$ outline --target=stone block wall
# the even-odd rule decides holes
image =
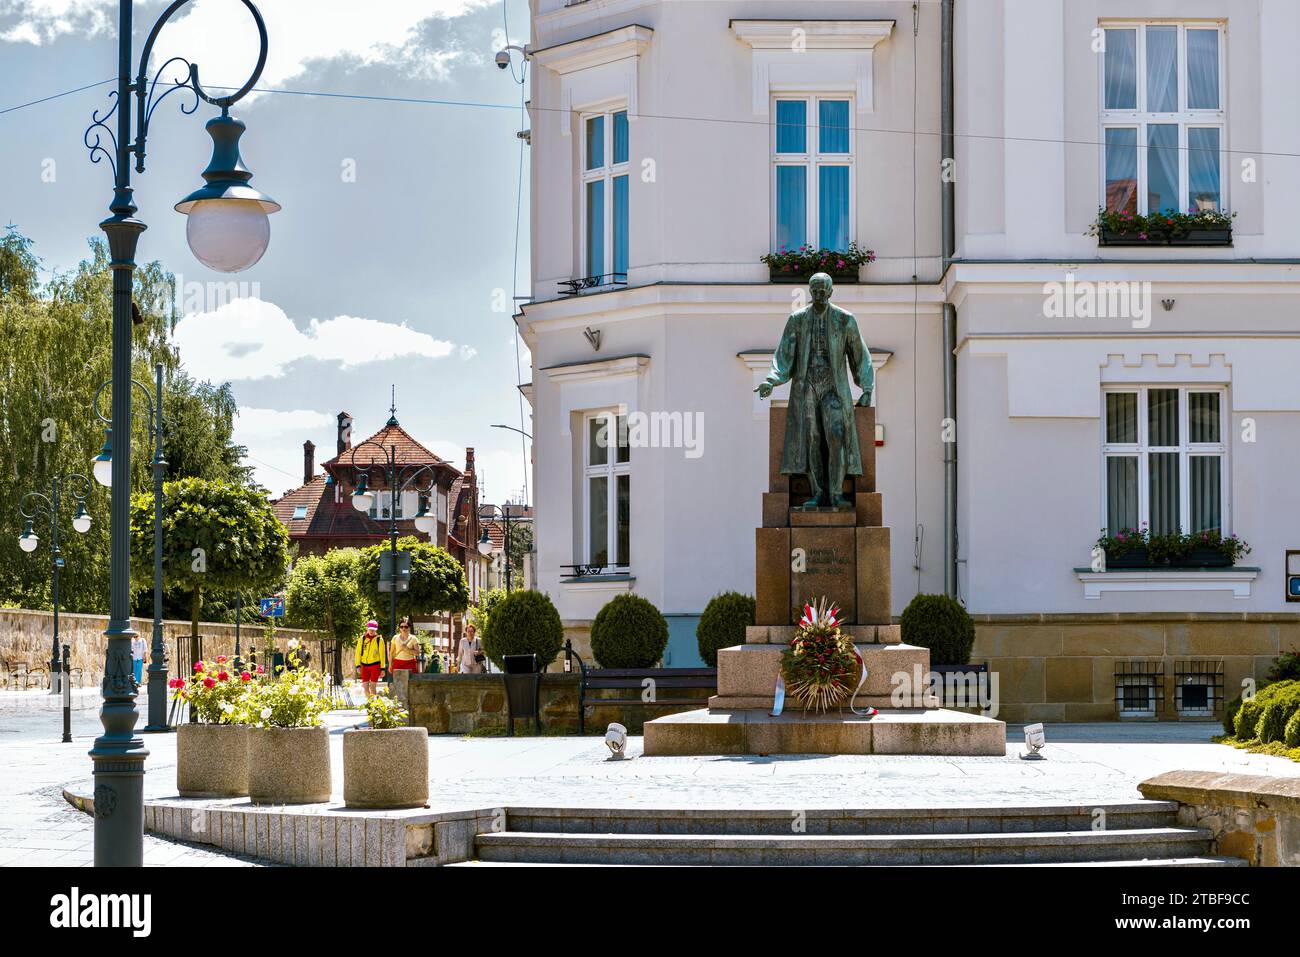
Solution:
[[[1211,614],[1206,612],[1113,614],[975,615],[976,638],[971,661],[987,661],[997,677],[1000,706],[998,717],[1009,722],[1077,722],[1119,719],[1115,698],[1115,663],[1139,661],[1163,665],[1163,702],[1157,713],[1158,720],[1179,720],[1174,691],[1178,663],[1193,660],[1221,661],[1223,665],[1223,701],[1232,701],[1241,691],[1244,678],[1262,682],[1271,663],[1282,652],[1300,650],[1300,614],[1272,613]]]
[[[48,670],[53,632],[53,611],[14,609],[0,609],[0,660],[12,660]],[[83,685],[90,686],[101,682],[107,640],[103,633],[108,623],[107,616],[60,612],[60,644],[69,644],[72,652],[72,667],[83,670]],[[235,629],[233,624],[200,622],[200,633],[204,636],[203,653],[208,656],[234,654]],[[319,670],[321,657],[318,637],[312,632],[276,628],[276,647],[283,652],[292,638],[308,641],[311,654],[311,667]],[[191,622],[167,620],[163,624],[169,660],[176,655],[176,638],[190,635]],[[265,646],[261,625],[241,625],[241,650]],[[149,643],[152,639],[153,619],[132,618],[132,625]]]
[[[507,707],[503,677],[498,674],[429,674],[409,675],[399,671],[395,676],[394,693],[409,708],[411,724],[425,727],[431,734],[467,734],[471,732],[507,728]],[[706,707],[712,688],[672,691],[675,696],[692,696],[688,702],[631,707],[600,704],[601,698],[631,697],[628,691],[611,689],[589,690],[586,699],[586,729],[589,734],[603,734],[610,722],[622,723],[632,734],[640,734],[645,721],[662,716]],[[577,733],[579,678],[576,674],[546,673],[542,677],[540,696],[541,725],[544,734]],[[534,726],[531,719],[516,719],[515,734],[534,734]]]

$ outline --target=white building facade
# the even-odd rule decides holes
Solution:
[[[754,588],[754,541],[767,465],[767,406],[753,394],[803,285],[774,281],[759,257],[786,244],[873,249],[858,283],[837,283],[834,301],[855,314],[877,370],[878,479],[892,536],[895,615],[919,592],[954,591],[980,621],[976,654],[996,663],[1026,715],[1083,717],[1115,712],[1121,657],[1157,658],[1171,688],[1190,654],[1214,657],[1230,685],[1298,637],[1287,589],[1287,549],[1300,549],[1294,473],[1300,458],[1300,191],[1300,129],[1291,100],[1300,64],[1287,47],[1300,29],[1300,7],[1285,0],[1186,0],[1175,5],[1159,0],[958,0],[942,3],[757,0],[670,2],[533,0],[531,120],[533,297],[516,318],[532,356],[538,582],[577,636],[612,595],[635,590],[671,617],[670,664],[692,665],[693,622],[713,593]],[[1128,523],[1239,534],[1254,550],[1232,569],[1199,572],[1093,570],[1093,546],[1102,528]],[[1166,206],[1232,211],[1231,245],[1115,246],[1087,234],[1101,207],[1159,210]],[[1122,637],[1109,647],[1072,644],[1076,631],[1106,627]],[[1234,614],[1246,638],[1234,646],[1214,622]],[[597,441],[612,414],[625,441]],[[946,48],[954,93],[944,97]]]

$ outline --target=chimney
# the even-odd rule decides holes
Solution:
[[[337,438],[337,454],[341,455],[351,447],[352,418],[348,412],[340,412],[337,417],[338,421]]]
[[[304,484],[310,483],[314,475],[314,461],[315,445],[311,440],[307,440],[304,444],[303,449],[303,454]]]
[[[465,459],[466,462],[464,471],[465,475],[473,475],[474,471],[474,447],[467,447]]]

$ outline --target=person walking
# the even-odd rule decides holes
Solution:
[[[415,673],[420,669],[418,660],[421,650],[420,642],[413,633],[413,622],[409,615],[402,618],[398,627],[398,633],[392,640],[390,650],[391,670],[405,670]]]
[[[131,640],[131,648],[134,679],[137,686],[142,683],[146,651],[146,644],[144,639],[139,633]]]
[[[486,657],[482,650],[481,641],[477,638],[475,625],[470,624],[466,626],[465,633],[460,642],[458,653],[457,669],[459,673],[479,674],[485,671]]]
[[[372,618],[367,624],[365,633],[358,639],[354,654],[354,664],[367,700],[377,693],[377,686],[388,664],[387,644],[378,633],[378,622]]]

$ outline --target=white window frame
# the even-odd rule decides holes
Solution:
[[[299,505],[294,507],[291,520],[305,520],[307,517],[308,506],[304,505]]]
[[[1226,387],[1207,384],[1144,383],[1107,385],[1102,388],[1100,417],[1101,445],[1101,528],[1109,529],[1107,474],[1107,459],[1114,457],[1138,457],[1138,527],[1150,521],[1150,474],[1149,457],[1150,453],[1175,452],[1179,453],[1179,506],[1180,528],[1183,533],[1190,533],[1190,476],[1189,460],[1194,457],[1217,455],[1220,459],[1221,533],[1225,538],[1231,535],[1231,501],[1228,391]],[[1150,446],[1149,441],[1149,391],[1166,389],[1179,391],[1179,446]],[[1106,396],[1111,393],[1137,393],[1137,443],[1109,443],[1106,434],[1107,419]],[[1219,443],[1192,443],[1190,434],[1189,393],[1207,393],[1219,394],[1220,438]]]
[[[617,476],[629,475],[629,494],[631,470],[631,449],[628,450],[628,462],[617,462],[617,441],[607,446],[606,463],[593,465],[590,460],[590,432],[592,423],[612,419],[614,429],[621,412],[617,409],[605,409],[584,414],[581,438],[582,448],[582,548],[584,564],[594,564],[593,555],[600,549],[594,548],[591,539],[591,478],[606,477],[606,552],[608,560],[603,566],[607,571],[621,574],[630,572],[632,529],[629,514],[629,540],[627,562],[617,565],[618,528],[617,509],[618,505]]]
[[[627,272],[614,274],[614,179],[627,175],[629,198],[628,254],[630,269],[631,253],[631,215],[630,206],[632,179],[630,175],[631,139],[630,112],[626,103],[617,102],[583,111],[580,115],[579,158],[579,276],[586,277],[589,268],[587,198],[589,182],[604,181],[604,245],[602,261],[604,271],[599,278],[599,286],[626,284]],[[586,169],[588,150],[588,120],[603,115],[603,166]],[[628,161],[613,163],[614,129],[614,116],[619,113],[629,113],[628,140]]]
[[[1225,25],[1222,21],[1158,20],[1136,21],[1101,21],[1098,26],[1101,30],[1136,29],[1136,110],[1107,110],[1105,97],[1106,83],[1104,55],[1098,55],[1100,125],[1099,206],[1107,207],[1106,133],[1109,128],[1137,129],[1137,213],[1146,216],[1149,190],[1148,161],[1148,126],[1177,124],[1179,131],[1179,211],[1185,212],[1190,185],[1188,163],[1188,128],[1217,128],[1219,132],[1220,211],[1230,212],[1227,132],[1225,103],[1227,98],[1226,39]],[[1145,31],[1148,26],[1178,26],[1178,111],[1153,113],[1146,110],[1147,91]],[[1217,109],[1188,109],[1187,32],[1189,30],[1218,30],[1219,105]]]
[[[375,489],[374,494],[374,499],[369,510],[369,515],[372,520],[381,521],[389,521],[388,511],[391,503],[391,492],[387,489]],[[395,519],[400,521],[404,519],[404,493],[399,493],[397,498]]]
[[[1117,691],[1117,701],[1119,717],[1136,718],[1154,718],[1157,714],[1157,702],[1156,695],[1157,691],[1155,675],[1140,674],[1119,676],[1122,680],[1118,681],[1117,688],[1132,687],[1145,688],[1147,692],[1146,698],[1147,706],[1143,708],[1133,708],[1125,707],[1123,691]]]
[[[1207,673],[1191,673],[1186,676],[1189,680],[1185,680],[1175,685],[1175,703],[1180,717],[1213,717],[1215,713],[1215,697],[1216,675]],[[1207,693],[1206,708],[1189,707],[1185,705],[1182,690],[1188,687],[1204,687]]]
[[[855,99],[851,93],[838,91],[800,92],[783,92],[774,89],[769,102],[770,129],[770,248],[777,251],[778,210],[777,195],[777,166],[803,166],[805,170],[806,193],[806,242],[814,248],[820,248],[819,197],[819,169],[823,166],[846,166],[849,172],[848,244],[856,241],[856,148],[857,132],[853,124],[857,115]],[[820,111],[818,105],[821,100],[847,101],[849,118],[849,149],[847,153],[820,153]],[[806,148],[804,153],[777,153],[777,101],[803,101],[806,105]]]

